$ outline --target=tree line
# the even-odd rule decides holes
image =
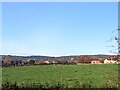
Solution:
[[[15,60],[14,57],[13,57],[9,55],[5,55],[0,58],[1,64],[0,65],[3,67],[16,66],[20,66],[35,65],[50,65],[65,64],[69,64],[67,65],[72,64],[82,63],[85,64],[90,64],[91,62],[91,61],[95,60],[99,60],[102,64],[104,60],[104,58],[101,59],[97,58],[87,55],[83,55],[75,57],[63,57],[51,58],[39,59],[35,60],[33,59],[19,60]]]

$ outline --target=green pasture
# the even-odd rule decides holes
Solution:
[[[28,66],[10,67],[6,67],[2,68],[2,83],[5,83],[7,81],[11,83],[17,82],[17,83],[19,86],[23,84],[38,83],[45,84],[54,85],[59,82],[60,83],[65,85],[63,86],[74,87],[79,84],[87,84],[91,86],[89,87],[98,88],[105,87],[107,84],[108,86],[112,85],[116,87],[117,87],[118,83],[118,65],[114,64],[104,64],[96,65],[88,64],[84,64],[82,65],[44,65],[32,66]]]

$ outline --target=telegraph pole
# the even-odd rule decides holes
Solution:
[[[119,60],[120,54],[120,0],[118,3],[118,62],[120,62]],[[120,63],[118,66],[118,88],[120,88]]]
[[[118,55],[120,55],[120,28],[118,26]]]
[[[118,3],[118,55],[120,55],[120,0]]]

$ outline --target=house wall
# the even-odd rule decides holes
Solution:
[[[108,59],[104,60],[104,64],[111,64],[109,63],[114,64],[118,62],[114,60],[106,60]]]
[[[91,61],[91,64],[100,64],[100,61]]]
[[[104,64],[109,64],[111,62],[109,60],[105,59],[104,62]]]

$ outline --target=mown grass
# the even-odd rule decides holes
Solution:
[[[98,65],[87,64],[85,65],[45,65],[33,66],[29,66],[11,67],[3,68],[2,71],[2,82],[3,84],[7,82],[14,84],[16,81],[18,86],[28,86],[33,85],[35,88],[35,85],[42,85],[50,87],[55,86],[59,84],[59,85],[63,85],[64,88],[68,88],[81,87],[85,86],[86,87],[95,88],[118,87],[118,65],[113,64],[109,64],[105,65],[106,64]]]

